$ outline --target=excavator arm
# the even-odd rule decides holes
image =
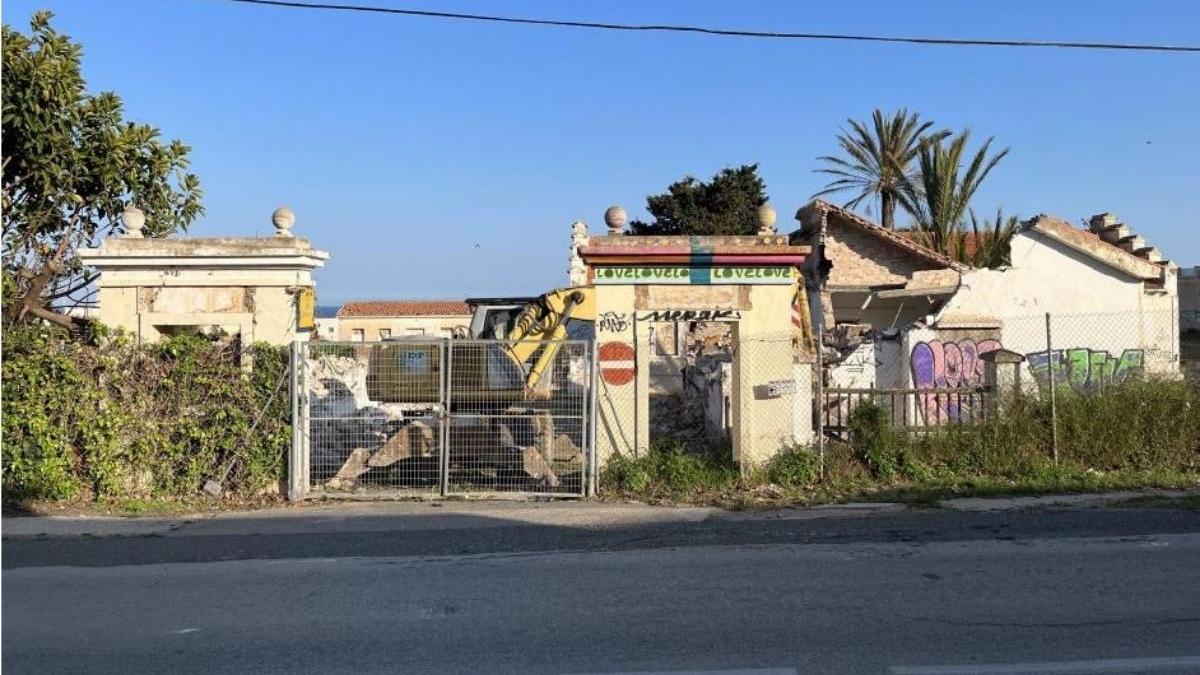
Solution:
[[[584,286],[557,289],[544,294],[528,305],[518,317],[507,337],[509,341],[506,351],[509,357],[517,366],[522,367],[536,355],[536,359],[530,366],[525,383],[526,392],[537,394],[551,383],[545,375],[567,335],[567,322],[571,320],[594,321],[596,317],[594,288]]]

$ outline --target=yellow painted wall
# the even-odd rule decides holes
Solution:
[[[794,439],[794,428],[808,428],[806,423],[796,421],[796,393],[769,394],[770,382],[795,382],[795,361],[790,310],[794,288],[786,285],[749,286],[747,299],[736,286],[691,286],[692,292],[681,291],[679,286],[658,293],[664,286],[602,285],[595,286],[597,309],[597,346],[603,355],[604,345],[615,341],[635,348],[636,377],[627,384],[615,385],[605,381],[603,360],[600,364],[596,450],[601,466],[615,453],[637,455],[649,449],[649,420],[650,362],[653,357],[649,320],[639,320],[639,314],[655,310],[718,309],[739,308],[740,317],[734,320],[736,337],[733,379],[734,458],[747,467],[762,463]],[[704,302],[727,303],[722,306],[704,307]]]

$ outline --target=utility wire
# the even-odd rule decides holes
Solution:
[[[289,0],[225,0],[236,3],[290,8],[388,14],[421,17],[542,26],[628,31],[689,33],[720,36],[785,39],[898,43],[929,45],[1019,47],[1171,52],[1185,52],[1200,53],[1200,46],[1122,43],[950,38],[760,31],[727,29],[682,25],[658,24],[627,24],[527,18],[385,7],[378,6],[297,2]]]

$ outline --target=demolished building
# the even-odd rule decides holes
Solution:
[[[1179,368],[1178,268],[1111,213],[1094,216],[1085,229],[1043,214],[1021,224],[1011,240],[1010,264],[998,269],[976,269],[928,249],[903,231],[887,230],[843,208],[815,199],[796,213],[801,227],[791,235],[794,243],[813,246],[803,269],[814,322],[822,327],[827,387],[889,389],[953,389],[984,384],[985,354],[1002,348],[1023,355],[1027,386],[1045,382],[1048,375],[1074,386],[1092,386],[1138,373],[1175,374]],[[1047,314],[1053,319],[1053,345],[1048,349]]]

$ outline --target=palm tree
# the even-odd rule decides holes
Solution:
[[[838,177],[813,197],[849,191],[858,193],[843,206],[854,209],[868,199],[879,198],[881,226],[893,230],[895,209],[903,185],[910,176],[909,169],[925,134],[933,125],[933,121],[921,122],[917,113],[902,108],[887,117],[879,108],[873,111],[871,129],[866,122],[848,119],[849,129],[836,137],[846,157],[822,156],[817,159],[829,165],[816,171]],[[945,138],[949,131],[938,131],[924,137],[931,140]]]
[[[965,228],[965,220],[970,211],[970,202],[982,182],[999,161],[1010,151],[1006,148],[989,157],[988,154],[993,138],[989,138],[976,152],[963,172],[963,159],[970,136],[970,130],[965,130],[951,139],[929,137],[917,145],[918,170],[915,176],[905,175],[899,194],[899,200],[903,207],[913,215],[917,229],[923,232],[930,246],[943,253],[950,252],[952,239]]]
[[[970,212],[971,234],[974,244],[968,251],[964,245],[956,259],[976,267],[995,268],[1011,264],[1011,240],[1017,229],[1020,220],[1015,215],[1004,218],[999,207],[993,220],[984,219],[981,226],[973,210]]]

